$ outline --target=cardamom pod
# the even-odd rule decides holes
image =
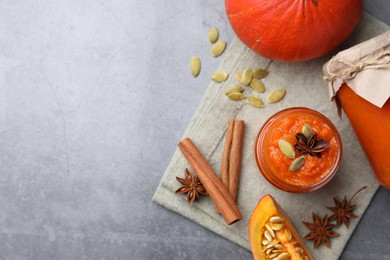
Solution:
[[[213,57],[217,57],[221,55],[224,51],[226,47],[226,41],[219,41],[213,45],[211,49],[211,54]]]
[[[239,101],[244,99],[245,97],[246,96],[242,93],[238,92],[233,92],[228,95],[229,99],[233,100],[234,101]]]
[[[295,150],[293,146],[287,141],[283,139],[279,139],[278,144],[279,147],[283,154],[287,157],[291,159],[293,159],[295,156]]]
[[[192,73],[193,77],[197,77],[199,75],[201,68],[201,61],[199,57],[195,56],[191,58],[190,65],[191,75]]]
[[[230,93],[237,92],[243,92],[244,90],[244,88],[243,87],[239,85],[234,85],[236,86],[232,86],[228,88],[225,90],[225,94],[228,96]]]
[[[255,78],[253,78],[250,83],[250,87],[254,90],[259,93],[263,93],[265,91],[265,87],[263,83],[259,80]]]
[[[270,103],[275,103],[279,101],[285,96],[286,92],[286,90],[282,88],[278,89],[277,89],[270,92],[267,97],[267,101]]]
[[[304,156],[299,156],[301,157],[296,158],[291,164],[289,168],[289,171],[294,172],[298,170],[303,166],[304,162]]]
[[[212,29],[211,27],[208,33],[208,38],[211,43],[215,43],[218,39],[219,37],[219,33],[217,28],[216,27],[212,27]]]
[[[228,73],[221,71],[217,71],[213,73],[211,79],[215,82],[219,83],[225,81],[228,77],[229,76]]]
[[[264,103],[262,99],[259,97],[253,94],[252,94],[248,96],[248,101],[251,105],[255,107],[262,108],[264,107]]]
[[[264,78],[266,75],[267,77],[268,71],[264,69],[258,68],[259,69],[254,69],[252,72],[253,78],[260,79]]]

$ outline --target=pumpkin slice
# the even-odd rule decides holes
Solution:
[[[261,198],[252,214],[249,225],[249,239],[253,255],[255,260],[262,259],[277,259],[275,260],[288,259],[294,260],[303,259],[313,259],[309,252],[305,247],[299,235],[286,214],[271,195],[268,194]]]

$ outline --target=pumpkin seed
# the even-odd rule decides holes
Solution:
[[[279,101],[285,96],[286,92],[286,90],[282,88],[278,89],[271,91],[267,97],[267,101],[270,103],[275,103]]]
[[[265,230],[264,232],[264,236],[265,236],[267,240],[272,241],[273,239],[269,232],[267,231],[269,230]]]
[[[282,253],[276,258],[274,259],[277,260],[286,260],[290,259],[290,254],[288,252],[284,252]]]
[[[273,246],[276,248],[274,249],[279,249],[279,250],[283,248],[284,247],[280,244]]]
[[[251,82],[252,78],[252,70],[249,68],[248,68],[243,71],[241,80],[242,84],[247,85]]]
[[[219,35],[218,29],[216,27],[212,27],[212,29],[211,27],[208,33],[208,38],[211,43],[215,43],[218,39]]]
[[[221,71],[217,71],[213,73],[211,79],[215,82],[219,83],[224,81],[228,78],[229,74],[225,72]]]
[[[267,245],[266,248],[267,249],[271,249],[271,251],[274,247],[274,245],[275,244],[271,243]]]
[[[264,85],[260,80],[253,78],[250,83],[250,87],[254,90],[259,93],[263,93],[265,91],[265,87]]]
[[[192,73],[193,77],[197,77],[199,75],[201,68],[201,61],[199,57],[195,56],[191,58],[190,65],[191,75]]]
[[[244,90],[244,88],[243,87],[239,85],[234,85],[236,86],[232,86],[228,88],[225,90],[225,94],[228,95],[231,93],[236,92],[243,92]]]
[[[239,83],[243,84],[242,79],[242,71],[237,71],[235,74],[235,78]]]
[[[270,248],[265,251],[265,252],[267,255],[271,253],[273,250],[273,248]]]
[[[267,224],[265,224],[265,227],[269,233],[274,239],[275,237],[275,233],[273,229]]]
[[[267,240],[263,240],[262,243],[265,247],[267,245],[271,242]]]
[[[258,69],[254,69],[252,72],[253,78],[260,79],[265,77],[268,73],[268,71],[264,69],[260,69],[262,68]]]
[[[259,97],[255,95],[252,94],[248,96],[248,101],[251,105],[255,107],[262,108],[264,107],[264,103],[262,99]]]
[[[271,224],[271,228],[275,231],[277,231],[281,230],[284,226],[283,224],[277,224],[279,223],[275,224]]]
[[[299,247],[295,248],[295,251],[300,254],[304,253],[303,252],[303,249]]]
[[[294,172],[298,170],[303,166],[304,162],[304,156],[299,156],[301,157],[296,158],[291,164],[289,168],[289,171]]]
[[[229,99],[230,99],[234,101],[239,101],[244,99],[245,97],[245,95],[239,92],[233,92],[228,95]]]
[[[219,41],[213,45],[211,49],[211,54],[213,57],[217,57],[221,55],[224,51],[226,47],[226,41]]]
[[[310,125],[306,124],[304,124],[302,128],[302,132],[305,136],[306,138],[310,138],[312,135],[313,131]]]
[[[279,216],[274,216],[272,217],[268,220],[272,223],[279,223],[285,220]]]
[[[287,157],[291,159],[293,159],[295,156],[295,150],[293,146],[288,142],[286,140],[280,139],[279,138],[278,145],[283,154]]]
[[[268,256],[270,257],[268,258],[272,259],[276,258],[279,254],[280,253],[274,253]]]

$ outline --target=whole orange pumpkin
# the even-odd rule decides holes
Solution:
[[[257,53],[271,59],[283,61],[303,61],[315,58],[324,55],[341,43],[353,30],[357,24],[362,13],[363,8],[361,0],[225,0],[225,6],[227,15],[234,31],[242,42]]]

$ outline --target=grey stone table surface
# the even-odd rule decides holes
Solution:
[[[0,1],[0,259],[251,259],[251,253],[186,219],[152,202],[151,198],[177,145],[209,82],[209,74],[218,67],[221,59],[213,59],[208,55],[210,47],[206,37],[208,29],[217,25],[223,38],[229,42],[234,36],[224,13],[224,0],[144,0],[74,0],[64,1],[27,0],[23,1]],[[341,259],[390,259],[390,191],[380,188],[342,255]],[[390,2],[385,0],[368,0],[363,2],[367,11],[390,25]],[[200,55],[203,60],[202,75],[195,79],[189,75],[188,63],[191,55]]]

